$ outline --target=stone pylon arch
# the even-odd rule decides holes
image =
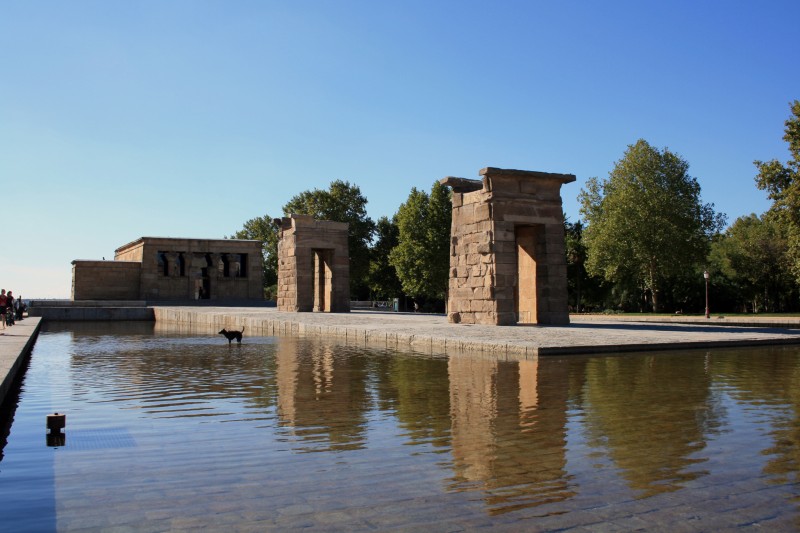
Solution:
[[[521,323],[534,324],[569,324],[564,224],[560,187],[577,179],[573,174],[559,174],[488,167],[480,170],[481,180],[447,177],[439,182],[451,187],[453,206],[448,304],[448,320],[453,323],[467,323],[505,325]]]
[[[279,226],[278,257],[278,284],[277,305],[279,310],[294,312],[350,312],[349,272],[348,223],[315,220],[312,216],[292,214],[288,217],[273,220]]]

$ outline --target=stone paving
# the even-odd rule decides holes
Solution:
[[[517,358],[544,355],[582,354],[702,348],[707,347],[800,344],[800,318],[744,318],[640,317],[572,316],[570,326],[506,326],[450,324],[444,315],[386,312],[357,310],[349,313],[292,313],[266,307],[153,307],[159,329],[198,329],[211,332],[217,328],[246,329],[246,334],[269,335],[317,335],[348,343],[385,348],[408,349],[429,353],[476,352]],[[24,356],[32,346],[41,323],[39,317],[29,317],[0,333],[0,400],[4,397]]]
[[[347,342],[385,348],[409,349],[426,352],[468,351],[522,357],[544,355],[582,354],[677,349],[690,349],[717,346],[743,346],[800,344],[800,330],[761,325],[756,321],[734,323],[721,319],[694,318],[692,323],[656,323],[608,317],[572,317],[571,324],[564,326],[506,326],[450,324],[444,315],[363,311],[344,313],[290,313],[267,308],[155,307],[157,327],[169,328],[173,325],[193,329],[246,329],[246,333],[268,335],[319,335]],[[794,319],[792,324],[800,328],[800,320]]]
[[[40,317],[30,317],[18,322],[14,325],[0,330],[0,380],[0,402],[1,404],[12,384],[15,376],[24,359],[25,355],[29,352],[34,342],[40,326]]]

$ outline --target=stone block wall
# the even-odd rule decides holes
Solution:
[[[252,240],[222,239],[198,239],[143,237],[117,249],[115,253],[115,260],[141,260],[142,270],[140,288],[141,298],[150,301],[198,300],[263,300],[263,278],[261,242]]]
[[[561,185],[576,180],[574,175],[489,168],[481,169],[482,181],[448,177],[440,182],[453,188],[453,212],[452,221],[448,317],[450,322],[504,325],[520,323],[565,324],[569,322],[567,295],[565,243],[560,191]]]
[[[292,216],[274,220],[279,226],[278,259],[278,286],[277,305],[279,310],[294,312],[350,312],[349,281],[348,223],[315,220],[312,216],[292,214]]]
[[[79,260],[73,262],[73,300],[123,300],[171,301],[204,299],[213,300],[263,300],[263,276],[261,242],[253,240],[219,239],[196,239],[143,237],[116,249],[114,261],[91,261]]]
[[[139,296],[141,266],[140,262],[122,261],[84,260],[76,260],[72,262],[73,268],[73,275],[71,295],[73,300],[137,300]]]

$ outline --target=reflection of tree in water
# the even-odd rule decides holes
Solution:
[[[290,430],[293,436],[301,441],[303,451],[335,451],[361,449],[365,447],[367,414],[372,399],[366,390],[368,355],[359,350],[341,346],[334,346],[314,341],[296,342],[288,338],[286,342],[280,342],[277,354],[278,410],[281,424]]]
[[[70,351],[71,393],[76,400],[93,402],[106,401],[135,403],[146,414],[158,418],[221,417],[228,415],[221,400],[244,401],[263,414],[274,406],[275,387],[273,382],[265,376],[264,365],[272,363],[273,344],[253,344],[231,347],[203,339],[179,336],[169,337],[154,337],[151,332],[127,334],[116,327],[113,335],[100,335],[78,328],[71,332],[72,341],[64,344],[64,349]]]
[[[594,358],[587,360],[585,394],[586,424],[591,446],[605,449],[631,487],[643,497],[678,490],[687,482],[708,473],[694,466],[706,460],[691,457],[706,446],[706,434],[718,425],[714,399],[710,393],[710,377],[706,371],[704,354],[700,353]]]
[[[436,447],[450,446],[449,385],[446,359],[396,353],[388,357],[379,358],[377,371],[378,377],[375,382],[380,410],[394,413],[406,434],[409,444],[416,445],[430,444]]]
[[[566,500],[575,495],[567,474],[565,453],[566,433],[567,366],[549,363],[543,360],[506,362],[467,356],[450,358],[449,364],[453,445],[453,468],[455,473],[449,488],[456,491],[482,490],[490,514],[499,514]]]
[[[271,418],[277,412],[280,424],[289,429],[292,440],[300,440],[304,451],[355,449],[364,447],[366,412],[371,404],[365,388],[366,356],[360,351],[351,352],[347,347],[332,347],[321,342],[286,338],[275,344],[257,344],[252,342],[231,346],[203,338],[156,336],[146,332],[125,335],[98,335],[89,330],[74,334],[80,342],[69,344],[74,386],[71,393],[80,401],[123,401],[137,404],[147,416],[188,420],[195,416],[222,421],[243,415],[226,412],[227,401],[242,402],[254,412],[247,419]]]
[[[769,433],[773,444],[760,452],[769,457],[764,473],[774,477],[770,481],[781,484],[799,483],[800,466],[800,363],[797,348],[770,347],[726,352],[713,357],[711,366],[715,380],[726,387],[730,396],[737,401],[757,407],[757,413],[772,429]]]

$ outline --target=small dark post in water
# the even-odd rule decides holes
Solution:
[[[56,434],[60,433],[65,428],[66,416],[65,414],[61,414],[57,413],[47,415],[47,429],[50,434]]]
[[[61,433],[61,431],[67,424],[67,415],[63,414],[54,413],[51,415],[47,415],[47,430],[51,433]]]
[[[59,414],[57,412],[46,416],[46,424],[48,432],[46,436],[47,446],[53,447],[64,446],[66,443],[66,435],[61,432],[65,428],[66,418],[66,414]]]

